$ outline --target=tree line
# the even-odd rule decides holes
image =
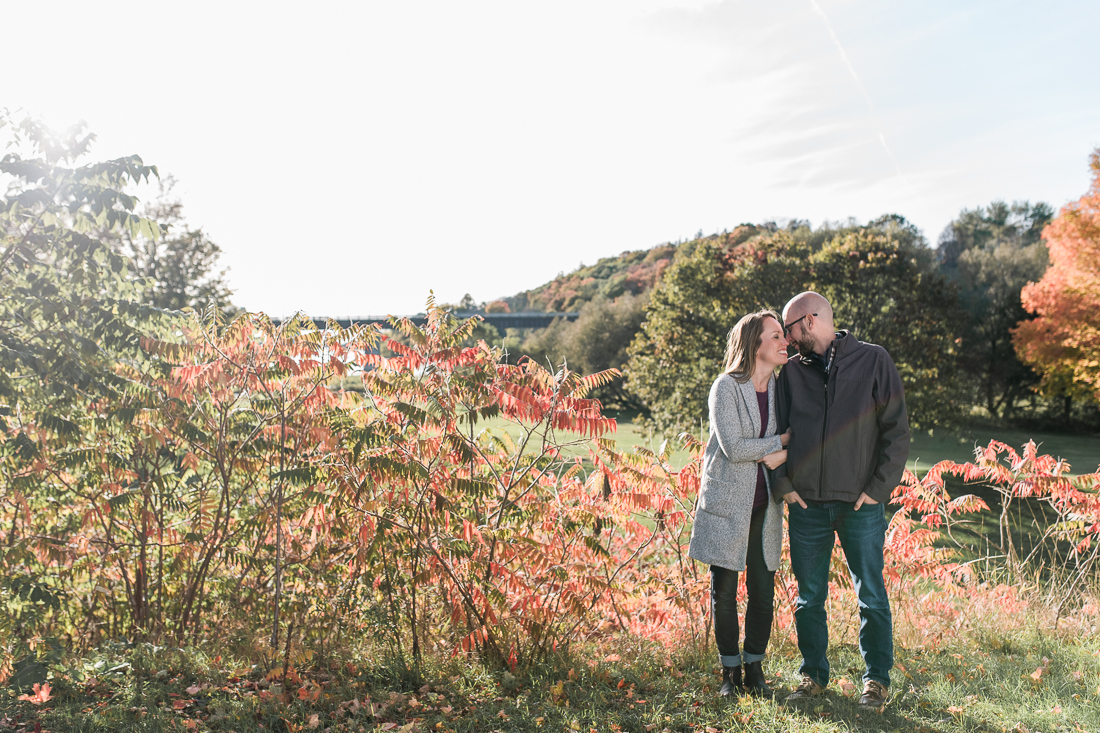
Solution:
[[[1039,356],[1038,345],[1048,339],[1034,328],[1039,300],[1022,297],[1027,286],[1072,269],[1071,283],[1096,270],[1081,253],[1098,239],[1090,232],[1063,233],[1088,195],[1057,218],[1047,203],[1001,202],[963,211],[945,228],[935,247],[905,218],[891,214],[862,225],[853,222],[825,224],[816,229],[798,219],[786,225],[742,225],[730,232],[701,237],[661,251],[668,259],[649,289],[609,298],[598,280],[588,286],[595,294],[580,306],[580,319],[526,335],[511,335],[514,352],[554,363],[567,363],[582,371],[621,368],[625,377],[599,394],[608,405],[650,417],[661,430],[682,429],[704,415],[706,392],[720,363],[725,334],[741,315],[759,307],[779,308],[793,294],[808,288],[822,292],[834,302],[840,327],[851,329],[859,339],[887,345],[899,364],[915,424],[921,428],[950,427],[976,419],[1023,427],[1100,426],[1097,393],[1077,372],[1054,366],[1055,361],[1087,363],[1087,348]],[[1079,303],[1074,313],[1083,320],[1067,340],[1087,343],[1087,334],[1076,333],[1089,322],[1088,308]],[[1088,288],[1066,283],[1085,304],[1096,302]],[[1040,323],[1067,323],[1067,311],[1038,318]],[[1066,249],[1052,268],[1048,249]],[[560,283],[531,292],[560,292],[565,286]]]

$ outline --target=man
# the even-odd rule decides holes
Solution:
[[[828,633],[825,605],[834,536],[839,538],[858,598],[860,617],[859,646],[866,665],[860,707],[881,712],[889,698],[890,670],[893,665],[892,616],[883,578],[886,504],[893,489],[900,483],[907,459],[910,436],[900,375],[887,352],[880,346],[860,342],[847,331],[834,331],[832,305],[818,293],[804,292],[790,300],[783,311],[787,343],[798,350],[782,370],[777,382],[777,417],[779,433],[792,429],[787,461],[774,472],[773,492],[788,503],[791,564],[798,586],[795,616],[803,680],[788,700],[816,697],[824,693],[829,680]]]

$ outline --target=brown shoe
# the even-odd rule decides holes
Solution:
[[[883,710],[889,698],[889,692],[887,687],[874,680],[868,680],[865,684],[864,690],[858,704],[861,708],[881,713]]]
[[[801,683],[796,688],[785,700],[788,701],[812,698],[825,694],[826,690],[825,687],[819,684],[808,676],[803,676]]]

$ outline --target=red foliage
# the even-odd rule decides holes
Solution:
[[[480,652],[512,667],[581,638],[622,632],[670,644],[707,637],[707,572],[685,555],[701,460],[702,444],[682,435],[690,459],[674,467],[669,449],[620,451],[609,437],[617,426],[588,395],[615,375],[614,371],[581,377],[564,369],[554,375],[533,361],[509,366],[487,344],[467,345],[477,320],[461,322],[430,304],[426,327],[395,320],[390,337],[369,329],[317,329],[303,319],[276,328],[262,315],[197,326],[178,345],[147,339],[148,368],[118,365],[127,386],[116,399],[89,403],[89,430],[78,439],[27,425],[37,452],[25,469],[69,492],[52,514],[33,510],[34,498],[11,492],[12,513],[0,517],[0,540],[19,549],[19,569],[55,570],[87,613],[86,627],[129,627],[181,637],[209,632],[228,617],[272,618],[277,642],[281,623],[322,637],[348,625],[384,637],[415,658],[427,647],[457,653]],[[1089,578],[1100,548],[1100,473],[1071,477],[1067,463],[1041,454],[1031,442],[1020,453],[994,440],[968,464],[938,463],[920,480],[908,472],[891,499],[897,507],[888,530],[885,573],[898,613],[929,640],[960,626],[968,607],[1012,608],[1026,601],[1021,585],[984,585],[952,541],[961,521],[990,507],[977,496],[949,496],[946,477],[981,483],[1001,493],[1002,523],[1012,502],[1042,502],[1058,516],[1043,539],[1057,544],[1077,578]],[[795,583],[785,559],[780,571],[776,626],[791,630]],[[364,394],[339,391],[334,380],[350,372],[362,376]],[[1034,559],[1017,555],[1010,536],[999,550],[1015,569]],[[830,593],[845,599],[852,590],[840,563]]]
[[[1043,387],[1050,392],[1090,397],[1100,402],[1100,149],[1090,156],[1094,177],[1089,192],[1076,201],[1066,205],[1055,219],[1042,231],[1050,252],[1050,266],[1041,280],[1024,287],[1021,296],[1023,307],[1039,315],[1034,320],[1022,322],[1013,332],[1014,344],[1021,359],[1043,373]]]

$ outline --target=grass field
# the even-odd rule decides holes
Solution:
[[[1007,429],[971,428],[959,433],[952,434],[939,431],[933,436],[923,433],[915,433],[911,445],[908,467],[921,475],[934,463],[945,459],[960,462],[972,460],[974,446],[985,446],[993,439],[1006,443],[1019,451],[1028,440],[1034,440],[1039,446],[1040,453],[1067,460],[1071,465],[1075,474],[1096,472],[1100,463],[1100,434],[1073,434]]]
[[[1100,467],[1100,434],[1070,434],[1007,429],[969,428],[958,432],[936,431],[933,436],[923,432],[913,432],[907,467],[920,477],[935,463],[945,459],[963,463],[974,459],[974,446],[986,446],[992,438],[1006,443],[1019,451],[1030,438],[1039,444],[1040,452],[1067,460],[1073,468],[1073,473],[1092,473]],[[634,446],[642,446],[657,451],[664,437],[641,428],[629,420],[619,419],[616,433],[606,436],[616,441],[618,448],[628,450]],[[518,428],[502,419],[483,422],[479,427],[508,431],[515,439],[519,434]],[[675,450],[671,457],[672,467],[679,468],[687,458],[686,452]],[[587,449],[580,445],[571,449],[576,455],[587,455]],[[705,439],[707,434],[704,424],[701,434]],[[694,434],[700,434],[698,427]]]
[[[469,733],[480,731],[687,733],[813,731],[895,731],[905,733],[1100,731],[1100,654],[1096,634],[1055,636],[1027,629],[1010,633],[989,632],[955,638],[939,648],[898,649],[891,701],[882,715],[857,708],[862,663],[852,643],[832,645],[833,679],[828,696],[788,707],[781,700],[797,681],[798,652],[787,638],[774,639],[765,668],[780,692],[776,700],[718,698],[719,670],[709,647],[671,650],[625,638],[608,641],[513,673],[454,658],[433,664],[421,678],[397,674],[381,660],[355,656],[288,674],[287,685],[261,667],[214,658],[197,651],[113,650],[75,664],[85,678],[62,674],[54,682],[51,700],[36,705],[0,691],[0,731],[61,731],[66,733],[151,732],[197,730],[242,733],[305,731],[394,731],[398,733]]]

